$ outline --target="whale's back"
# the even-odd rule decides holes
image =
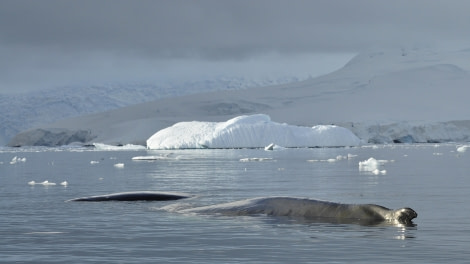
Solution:
[[[394,210],[382,206],[371,204],[344,204],[318,200],[288,197],[262,197],[233,202],[181,210],[185,213],[213,214],[233,216],[238,215],[257,215],[282,216],[300,218],[307,220],[346,223],[374,224],[385,221],[392,220],[402,223],[411,223],[411,219],[417,216],[417,214],[403,212],[402,214],[396,214]]]

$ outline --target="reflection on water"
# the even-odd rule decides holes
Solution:
[[[384,221],[372,220],[350,219],[344,219],[321,217],[314,218],[294,217],[277,217],[272,217],[275,218],[271,221],[275,221],[281,224],[289,224],[316,225],[320,225],[324,224],[331,225],[336,225],[340,226],[345,225],[356,225],[368,227],[385,227],[383,228],[392,227],[396,227],[403,233],[407,230],[417,230],[417,224],[413,223],[408,223],[404,224],[396,221]],[[402,235],[403,239],[410,238],[402,234]]]
[[[397,233],[398,233],[394,238],[399,240],[403,240],[413,238],[415,238],[414,233],[408,231],[411,230],[416,230],[416,228],[412,229],[409,228],[411,227],[406,227],[402,226],[401,228],[397,229]]]

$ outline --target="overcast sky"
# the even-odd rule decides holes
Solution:
[[[0,0],[0,93],[14,90],[46,88],[51,86],[84,82],[123,80],[149,80],[163,75],[188,76],[227,71],[241,74],[268,71],[279,73],[293,71],[315,72],[316,64],[328,64],[325,54],[339,54],[331,59],[337,62],[351,54],[371,49],[411,47],[470,47],[470,1],[464,0],[342,0],[304,0],[255,0],[171,1],[71,0]]]

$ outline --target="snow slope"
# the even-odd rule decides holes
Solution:
[[[88,130],[93,137],[91,141],[112,144],[136,143],[145,145],[145,140],[158,131],[182,121],[195,121],[218,122],[227,120],[236,116],[259,113],[267,114],[276,122],[284,122],[291,125],[308,126],[323,124],[336,124],[350,129],[365,142],[379,143],[394,142],[423,142],[468,141],[470,136],[470,110],[468,106],[470,95],[470,50],[453,51],[409,50],[402,49],[360,54],[339,70],[327,75],[304,81],[281,85],[252,88],[248,90],[221,91],[169,98],[113,110],[108,112],[65,120],[42,128],[46,129],[54,127],[72,130]],[[21,137],[15,137],[9,145],[35,145],[38,141],[26,139],[31,130],[23,133]]]
[[[147,147],[150,149],[173,149],[196,148],[240,148],[253,147],[258,148],[267,146],[273,143],[285,147],[319,147],[358,146],[360,143],[360,139],[347,129],[341,127],[329,125],[322,125],[311,127],[302,127],[272,122],[269,116],[261,114],[236,117],[225,122],[181,122],[159,131],[150,137],[147,141]]]
[[[68,86],[48,89],[26,93],[20,93],[0,94],[0,145],[4,145],[19,132],[33,127],[42,126],[67,118],[75,117],[87,114],[97,113],[122,107],[164,98],[172,97],[201,92],[207,92],[219,90],[236,90],[297,81],[300,77],[287,77],[256,79],[252,79],[241,77],[227,77],[219,76],[212,79],[205,79],[189,81],[179,80],[173,80],[149,82],[134,82]]]

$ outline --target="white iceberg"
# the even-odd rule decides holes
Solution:
[[[360,144],[360,139],[349,130],[342,127],[331,125],[319,125],[312,127],[304,127],[278,123],[272,121],[268,115],[260,114],[246,116],[239,116],[224,122],[202,122],[198,121],[186,122],[181,122],[161,130],[150,137],[147,141],[147,149],[184,149],[207,148],[263,148],[270,144],[274,144],[285,147],[329,147],[356,146]]]

